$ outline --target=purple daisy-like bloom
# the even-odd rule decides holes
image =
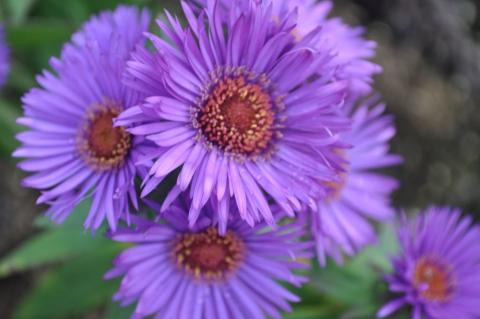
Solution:
[[[299,298],[282,286],[278,281],[287,282],[299,287],[308,279],[293,272],[293,270],[309,268],[298,259],[311,258],[311,243],[298,240],[305,235],[304,224],[300,219],[290,224],[271,230],[263,224],[259,224],[252,228],[238,218],[230,219],[225,235],[221,236],[213,221],[216,215],[210,205],[205,206],[203,214],[193,228],[189,226],[187,214],[188,210],[187,204],[177,201],[163,216],[165,220],[161,225],[136,218],[138,229],[121,229],[111,235],[115,241],[134,243],[134,247],[127,249],[114,260],[114,268],[105,275],[107,279],[123,276],[120,289],[113,298],[125,306],[138,300],[138,304],[132,318],[138,319],[153,315],[154,318],[204,319],[227,318],[249,319],[266,318],[281,318],[280,311],[292,311],[289,302],[298,302]]]
[[[454,318],[471,319],[480,318],[480,308],[478,304],[480,297],[480,228],[476,225],[472,225],[472,217],[462,217],[459,209],[452,208],[430,207],[426,212],[410,222],[404,220],[398,232],[398,237],[402,252],[393,260],[394,274],[386,277],[391,291],[404,295],[384,306],[378,313],[379,318],[386,317],[404,305],[409,304],[413,307],[412,318],[417,319],[447,319]]]
[[[342,18],[327,18],[333,6],[332,0],[272,0],[272,16],[276,22],[291,14],[292,10],[296,10],[298,15],[296,25],[292,32],[299,41],[313,30],[321,26],[322,32],[314,44],[320,50],[330,47],[334,55],[334,62],[339,66],[336,73],[339,78],[349,82],[348,91],[351,96],[362,96],[372,91],[371,85],[373,75],[381,72],[382,68],[369,60],[375,56],[376,42],[364,39],[365,28],[361,27],[352,27],[343,22]],[[240,11],[245,10],[249,4],[249,0],[221,0],[222,8],[224,14],[224,20],[228,20],[232,7],[236,7]],[[209,0],[189,0],[204,7]]]
[[[324,35],[316,45],[321,46],[328,42],[334,48],[335,54],[335,62],[341,66],[337,72],[337,76],[341,79],[349,81],[349,85],[348,89],[350,98],[367,95],[372,91],[371,85],[373,81],[372,76],[383,71],[380,66],[369,60],[375,56],[376,42],[364,38],[365,29],[362,27],[352,27],[343,22],[342,18],[327,18],[333,6],[332,1],[300,0],[290,0],[285,3],[291,7],[297,6],[299,11],[298,23],[297,27],[299,33],[303,36],[321,24]]]
[[[365,102],[356,108],[352,102],[345,106],[345,110],[352,118],[352,130],[341,134],[341,141],[352,146],[349,150],[332,148],[332,152],[340,154],[346,162],[342,163],[343,171],[340,180],[332,183],[327,183],[331,188],[329,194],[317,204],[318,209],[312,211],[312,234],[315,238],[319,263],[325,265],[327,255],[333,257],[338,263],[342,263],[342,253],[352,256],[366,245],[373,242],[376,238],[375,230],[370,220],[385,222],[394,216],[394,210],[391,204],[390,195],[398,186],[397,179],[378,173],[373,172],[373,170],[394,165],[401,162],[401,157],[389,153],[389,140],[396,134],[392,116],[384,115],[385,105],[370,103],[376,99]]]
[[[139,141],[135,139],[123,128],[113,126],[113,119],[126,109],[141,102],[144,96],[122,84],[122,78],[128,58],[136,46],[144,43],[144,34],[149,24],[149,13],[132,7],[121,6],[113,12],[104,12],[88,21],[79,32],[74,35],[70,44],[65,45],[60,59],[52,58],[50,64],[57,75],[45,70],[37,79],[42,88],[34,88],[23,97],[24,117],[18,119],[18,123],[26,126],[30,129],[17,135],[22,144],[15,152],[13,156],[27,158],[18,164],[21,169],[34,174],[24,179],[23,184],[43,191],[37,202],[49,204],[48,215],[56,222],[62,222],[79,202],[88,197],[92,198],[91,208],[84,226],[96,230],[106,217],[111,228],[116,228],[119,217],[129,217],[129,202],[136,206],[137,201],[134,183],[136,172],[134,162],[139,152]]]
[[[196,224],[201,208],[212,198],[219,202],[220,229],[223,233],[227,221],[229,202],[234,200],[242,218],[252,225],[262,220],[273,223],[274,219],[268,201],[271,196],[291,217],[305,202],[314,206],[314,199],[324,195],[326,187],[318,181],[335,180],[337,173],[323,154],[324,149],[336,142],[338,133],[348,128],[349,121],[337,112],[345,95],[346,82],[337,80],[334,74],[337,66],[330,50],[316,50],[313,45],[321,30],[314,30],[298,42],[291,33],[296,23],[294,12],[279,22],[274,22],[271,6],[253,1],[238,16],[233,9],[227,27],[223,24],[220,3],[214,0],[197,17],[186,3],[182,3],[189,27],[183,29],[177,19],[166,13],[169,24],[157,20],[168,41],[154,35],[149,36],[158,53],[152,54],[146,51],[136,54],[129,64],[129,72],[133,78],[130,85],[148,95],[144,104],[129,109],[117,119],[117,125],[132,126],[129,130],[132,134],[143,136],[157,144],[158,148],[143,159],[150,169],[150,177],[144,181],[143,195],[149,194],[168,174],[179,168],[177,183],[164,204],[165,209],[180,192],[189,190],[192,201],[189,217],[190,225]]]
[[[6,80],[9,69],[9,49],[6,43],[5,38],[4,30],[2,25],[0,25],[0,87],[4,85]]]

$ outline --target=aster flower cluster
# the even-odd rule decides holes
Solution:
[[[363,38],[364,29],[347,26],[341,19],[328,17],[332,1],[268,0],[196,0],[181,2],[186,24],[167,11],[156,23],[160,32],[149,33],[150,12],[125,5],[89,19],[64,47],[60,57],[49,60],[52,71],[45,71],[36,78],[39,84],[23,97],[24,115],[17,121],[28,129],[17,136],[22,145],[12,154],[22,159],[17,166],[30,174],[22,184],[42,191],[37,203],[48,205],[47,216],[61,224],[81,201],[91,200],[91,207],[83,226],[94,232],[105,224],[110,239],[134,244],[115,259],[113,268],[105,278],[123,277],[115,299],[125,305],[137,303],[132,318],[281,318],[281,312],[291,310],[291,303],[300,300],[280,282],[299,287],[309,280],[301,274],[315,255],[322,267],[330,256],[338,263],[376,241],[374,222],[389,222],[395,215],[390,199],[399,182],[377,170],[399,164],[402,158],[389,152],[389,141],[395,134],[393,120],[372,90],[373,76],[382,69],[370,60],[375,54],[375,43]],[[406,294],[380,311],[382,317],[406,303],[414,304],[415,312],[438,318],[439,309],[455,310],[457,296],[468,290],[458,277],[478,266],[478,260],[457,251],[452,242],[462,248],[473,240],[476,232],[465,234],[466,222],[459,222],[458,213],[427,214],[425,219],[448,224],[451,235],[417,227],[421,237],[409,241],[407,229],[401,231],[406,257],[395,262],[398,273],[389,279],[392,289]],[[142,215],[143,202],[154,211],[154,220]],[[159,189],[169,190],[163,201],[158,201]],[[426,238],[437,235],[446,244]],[[420,220],[421,227],[431,227]]]

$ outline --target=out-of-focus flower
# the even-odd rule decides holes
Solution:
[[[2,25],[0,23],[0,87],[4,85],[8,74],[9,68],[9,49],[5,38],[4,29]]]
[[[378,313],[378,317],[382,318],[387,316],[406,304],[413,306],[412,319],[436,319],[459,318],[472,319],[480,317],[480,309],[477,304],[480,297],[480,230],[477,225],[473,225],[470,217],[462,217],[459,209],[430,207],[426,212],[410,222],[404,220],[399,230],[398,237],[402,252],[393,260],[394,274],[386,278],[391,291],[403,295],[384,306]]]
[[[298,302],[299,298],[287,290],[278,281],[286,282],[300,287],[307,279],[294,273],[294,269],[303,269],[309,267],[299,260],[311,257],[312,243],[298,240],[304,236],[304,224],[300,219],[293,223],[284,225],[272,230],[262,223],[252,228],[238,218],[230,220],[224,236],[220,235],[218,229],[213,223],[217,214],[210,205],[205,206],[201,216],[194,227],[190,229],[187,216],[188,204],[178,201],[172,205],[168,211],[163,214],[164,222],[160,224],[140,219],[135,219],[138,229],[121,229],[111,235],[114,240],[136,244],[132,248],[128,248],[114,260],[114,268],[105,275],[107,279],[123,276],[120,289],[113,298],[125,305],[138,301],[132,318],[138,319],[153,315],[154,318],[205,319],[242,318],[246,319],[281,318],[281,311],[291,311],[290,302]]]
[[[126,109],[141,102],[142,95],[123,85],[122,80],[127,60],[136,46],[144,42],[144,34],[149,24],[149,13],[132,7],[121,6],[113,12],[104,12],[88,21],[64,48],[60,59],[52,58],[50,64],[56,74],[45,71],[37,79],[42,88],[34,88],[23,97],[24,115],[17,121],[30,129],[16,136],[23,144],[14,152],[14,156],[28,158],[19,163],[19,167],[34,174],[24,179],[23,184],[43,191],[37,203],[48,203],[50,207],[47,213],[54,221],[61,222],[68,216],[79,202],[88,197],[93,197],[91,208],[85,223],[86,228],[97,229],[106,218],[111,228],[115,228],[120,217],[128,217],[129,203],[137,204],[134,182],[136,171],[134,160],[139,151],[138,142],[123,128],[113,126],[113,119]]]
[[[167,12],[168,25],[159,19],[158,23],[168,40],[153,35],[149,36],[158,53],[139,52],[129,65],[130,85],[148,95],[146,103],[125,111],[115,123],[130,127],[129,132],[155,142],[159,148],[144,159],[150,169],[150,178],[146,180],[143,195],[148,194],[169,174],[180,167],[177,184],[165,202],[165,208],[182,191],[189,191],[193,200],[189,213],[190,224],[194,225],[200,214],[201,208],[212,198],[218,201],[221,233],[225,230],[230,200],[236,202],[241,218],[251,225],[263,220],[273,224],[274,218],[268,204],[269,195],[291,216],[305,203],[313,205],[314,199],[325,195],[326,186],[319,181],[331,181],[337,179],[337,172],[324,157],[324,149],[336,142],[338,133],[348,128],[348,120],[338,112],[345,95],[346,81],[339,81],[334,75],[337,65],[330,49],[315,49],[313,40],[319,36],[321,30],[314,30],[298,42],[292,34],[296,23],[294,14],[275,20],[268,6],[251,1],[241,15],[231,15],[225,30],[222,21],[222,12],[217,1],[211,1],[198,17],[186,3],[182,4],[190,27],[185,29]]]
[[[332,257],[338,262],[342,262],[342,253],[352,256],[366,245],[372,243],[376,238],[375,230],[369,220],[385,222],[391,219],[395,215],[390,198],[391,194],[398,186],[397,179],[372,171],[401,163],[401,156],[389,154],[389,140],[396,134],[392,116],[383,115],[385,107],[383,104],[373,105],[374,99],[363,103],[358,108],[351,103],[345,106],[345,111],[352,117],[352,130],[341,135],[341,142],[351,145],[351,149],[338,149],[332,148],[332,153],[338,153],[346,160],[342,165],[343,171],[338,182],[328,183],[330,191],[327,197],[318,201],[318,209],[312,211],[312,233],[316,241],[317,255],[321,265],[325,265],[327,255]]]

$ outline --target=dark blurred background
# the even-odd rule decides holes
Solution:
[[[377,77],[376,86],[396,119],[398,133],[393,143],[394,151],[405,156],[405,165],[390,171],[402,181],[402,187],[395,195],[395,205],[409,209],[420,208],[432,203],[454,205],[479,216],[480,206],[480,2],[469,0],[335,0],[334,15],[339,15],[352,24],[366,26],[368,37],[378,42],[378,54],[376,60],[384,69],[384,73]],[[19,129],[13,121],[21,112],[20,96],[35,84],[35,74],[45,68],[49,57],[53,55],[58,56],[62,45],[70,36],[91,14],[107,8],[113,8],[122,1],[110,0],[95,1],[91,0],[0,0],[0,18],[7,27],[7,38],[12,50],[12,68],[7,85],[0,94],[0,318],[33,319],[54,318],[102,319],[113,318],[128,318],[128,311],[122,311],[107,301],[116,285],[101,282],[101,275],[119,248],[107,243],[100,234],[93,239],[78,230],[73,220],[71,233],[49,225],[39,216],[43,208],[34,206],[36,193],[19,187],[22,173],[18,171],[9,155],[17,144],[13,137]],[[315,292],[306,292],[306,310],[288,318],[332,318],[321,306],[315,307],[322,300],[333,309],[342,309],[342,301],[329,297],[314,297]],[[146,6],[158,13],[162,6],[178,11],[178,1],[160,1],[137,0],[123,2]],[[347,315],[337,316],[344,318],[360,318],[369,316],[346,311]]]

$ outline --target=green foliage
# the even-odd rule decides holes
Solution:
[[[88,208],[88,203],[82,203],[75,211],[72,215],[72,220],[68,221],[63,227],[51,226],[43,222],[47,218],[43,217],[37,222],[44,225],[48,225],[49,229],[40,233],[23,243],[23,245],[0,261],[0,278],[10,275],[13,272],[23,271],[44,265],[56,263],[70,259],[84,254],[106,245],[109,241],[98,236],[95,238],[83,232],[79,216],[84,217],[84,213]]]
[[[19,112],[7,101],[0,98],[0,136],[4,136],[6,137],[0,144],[0,153],[5,156],[9,156],[11,153],[18,145],[17,141],[13,137],[20,129],[16,123],[16,119],[19,115]]]
[[[40,277],[36,286],[24,299],[13,318],[18,319],[39,318],[37,319],[65,318],[89,312],[104,306],[108,303],[118,284],[116,281],[102,281],[103,274],[111,267],[112,259],[124,247],[120,244],[110,241],[102,235],[103,230],[99,230],[98,234],[94,236],[83,231],[82,224],[89,207],[89,202],[84,202],[78,207],[64,225],[60,226],[52,225],[45,216],[37,220],[37,225],[44,230],[25,242],[22,246],[0,261],[0,278],[16,272],[31,270],[41,267],[47,270]],[[109,310],[117,318],[121,318],[119,314],[122,310],[113,308]]]
[[[131,315],[132,314],[134,310],[134,306],[133,305],[128,307],[121,307],[116,303],[111,302],[113,303],[108,304],[106,309],[105,312],[103,319],[130,319]]]
[[[36,318],[40,319],[63,318],[67,318],[94,310],[98,307],[103,306],[106,301],[110,299],[118,283],[114,281],[103,281],[102,277],[105,271],[109,269],[113,257],[118,251],[118,247],[113,245],[103,247],[99,247],[84,255],[73,259],[67,263],[44,275],[39,281],[35,289],[25,298],[12,319],[25,319]]]
[[[367,248],[353,259],[345,261],[344,265],[337,265],[330,261],[326,268],[319,268],[315,261],[311,277],[311,282],[301,290],[302,303],[290,318],[309,319],[308,313],[313,312],[326,318],[336,318],[340,317],[354,319],[374,318],[376,312],[382,304],[384,300],[379,300],[378,296],[384,294],[386,288],[381,281],[381,277],[390,270],[388,256],[393,254],[396,249],[396,244],[393,227],[388,225],[382,227],[378,244]]]
[[[31,8],[36,1],[37,0],[6,0],[6,9],[7,13],[11,20],[12,24],[19,24],[23,22],[26,18],[30,8]]]

